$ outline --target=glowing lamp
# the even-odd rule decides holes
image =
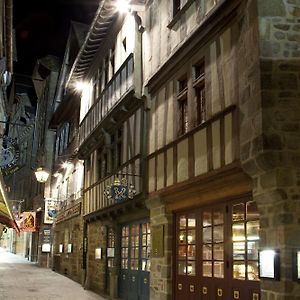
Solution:
[[[41,183],[45,183],[47,180],[49,176],[49,172],[44,169],[45,168],[39,167],[35,172],[35,174],[37,181]]]

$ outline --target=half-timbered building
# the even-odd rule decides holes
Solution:
[[[142,32],[140,17],[134,13],[121,13],[118,9],[117,1],[101,1],[91,28],[72,68],[68,83],[69,87],[76,86],[81,89],[81,101],[78,156],[84,160],[83,214],[84,218],[84,248],[83,267],[85,271],[84,285],[99,292],[126,299],[149,299],[149,271],[150,231],[148,211],[145,207],[144,171],[145,167],[145,121],[142,85]]]
[[[290,152],[292,145],[285,144],[290,138],[296,138],[287,124],[298,127],[294,112],[289,111],[286,96],[293,104],[299,91],[299,70],[293,69],[292,64],[299,65],[299,54],[290,50],[295,46],[292,37],[293,23],[297,20],[296,6],[287,1],[219,1],[215,0],[195,1],[155,1],[147,1],[145,30],[143,42],[145,69],[144,80],[150,94],[147,162],[148,166],[148,200],[152,237],[150,299],[244,299],[270,299],[274,297],[294,297],[299,291],[293,275],[292,256],[299,243],[292,241],[298,229],[294,198],[291,192],[297,190],[296,167],[283,157],[289,156],[295,162],[295,155]],[[265,269],[266,265],[272,266],[271,274]],[[271,262],[265,264],[266,252]],[[278,257],[285,263],[278,264]],[[261,256],[259,273],[259,252]]]
[[[56,132],[54,148],[54,156],[52,169],[51,186],[50,195],[45,200],[45,223],[52,224],[53,247],[52,256],[52,269],[71,278],[76,281],[81,283],[83,278],[82,263],[82,259],[83,251],[82,247],[83,239],[82,235],[83,229],[83,222],[81,212],[83,180],[83,161],[78,159],[80,102],[80,96],[75,90],[65,90],[65,84],[71,69],[72,64],[77,56],[79,50],[83,43],[89,28],[87,25],[75,22],[71,22],[64,58],[61,68],[54,100],[55,106],[49,127]]]

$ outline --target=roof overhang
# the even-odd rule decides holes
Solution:
[[[118,15],[117,5],[117,0],[102,0],[100,3],[93,21],[89,31],[83,44],[75,60],[70,72],[69,76],[67,80],[66,86],[72,86],[77,80],[82,80],[88,72],[93,61],[98,51],[100,46],[104,43],[112,26]]]

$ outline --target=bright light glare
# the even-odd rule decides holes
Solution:
[[[83,92],[87,86],[87,84],[85,82],[81,81],[76,81],[74,85],[76,91],[81,92]]]
[[[62,165],[63,168],[66,169],[70,166],[71,166],[72,163],[68,162],[64,162]]]
[[[119,11],[119,12],[123,13],[127,13],[129,10],[129,1],[127,0],[118,0],[117,4],[117,8]]]

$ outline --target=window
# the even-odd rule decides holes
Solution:
[[[110,66],[112,73],[113,76],[115,73],[115,50],[114,46],[111,50],[110,59]]]
[[[106,85],[108,83],[109,79],[109,56],[106,56],[104,63],[104,85]]]
[[[257,206],[254,201],[249,201],[245,203],[238,203],[232,206],[232,231],[233,253],[233,278],[240,280],[259,280],[258,271],[258,264],[259,220],[259,216]]]
[[[173,16],[175,16],[180,10],[180,8],[181,0],[173,0]]]
[[[179,124],[179,135],[185,134],[188,130],[188,107],[187,88],[187,77],[183,77],[177,81],[177,91],[178,89],[177,98],[178,104]]]
[[[199,62],[201,63],[195,65],[193,71],[194,75],[193,82],[193,86],[195,90],[196,99],[197,111],[197,124],[199,124],[203,123],[206,119],[206,108],[205,87],[205,66],[204,61]]]
[[[106,177],[108,174],[108,155],[106,150],[100,150],[102,151],[98,150],[98,173],[99,171],[98,177],[99,175],[98,179],[100,179]]]
[[[173,16],[174,18],[176,14],[187,4],[188,0],[173,0]]]
[[[177,254],[178,260],[177,258],[178,264],[177,266],[178,270],[178,274],[181,275],[196,276],[196,219],[194,214],[189,214],[187,215],[181,215],[178,221],[179,227],[179,231],[177,237]]]
[[[115,252],[115,233],[113,229],[114,228],[108,228],[107,243],[107,266],[109,270],[110,271],[114,264]]]

